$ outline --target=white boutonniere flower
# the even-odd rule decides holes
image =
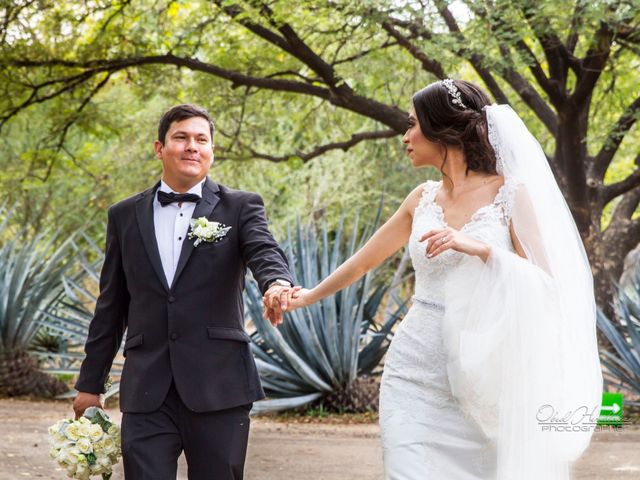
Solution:
[[[195,238],[194,246],[197,247],[200,243],[205,242],[213,243],[219,241],[226,236],[227,232],[232,228],[218,222],[210,221],[204,216],[196,219],[191,219],[190,223],[191,225],[191,230],[188,235],[189,240]]]

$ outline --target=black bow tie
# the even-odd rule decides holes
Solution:
[[[172,203],[177,202],[197,202],[201,199],[197,194],[189,193],[178,194],[171,192],[170,193],[159,190],[157,196],[162,208]]]

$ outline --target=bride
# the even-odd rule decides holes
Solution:
[[[429,181],[415,188],[393,215],[360,250],[315,288],[299,290],[287,309],[305,307],[348,286],[408,243],[415,273],[413,305],[397,329],[387,355],[380,390],[380,423],[387,480],[457,479],[569,479],[571,462],[578,458],[589,443],[600,406],[602,383],[596,338],[593,284],[588,261],[573,219],[552,174],[541,147],[509,105],[489,105],[488,95],[472,83],[447,79],[429,85],[414,95],[404,142],[413,167],[433,166],[441,171],[442,181]]]

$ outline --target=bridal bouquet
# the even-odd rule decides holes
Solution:
[[[117,464],[121,454],[120,447],[120,427],[112,422],[104,411],[95,407],[86,408],[84,415],[79,420],[66,419],[58,421],[48,429],[51,444],[50,457],[55,460],[66,472],[68,477],[82,480],[86,480],[95,475],[102,475],[103,480],[108,480],[111,476],[113,466]]]

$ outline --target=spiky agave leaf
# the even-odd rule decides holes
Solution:
[[[51,347],[54,343],[41,330],[41,323],[45,315],[44,311],[54,302],[57,295],[57,287],[69,264],[71,238],[58,244],[60,238],[56,232],[43,231],[31,236],[25,227],[9,227],[8,219],[12,213],[0,209],[4,218],[0,224],[0,341],[0,392],[13,395],[34,393],[39,394],[59,393],[65,387],[62,383],[41,373],[34,358],[29,357],[28,352],[38,337],[40,348],[45,343]]]
[[[378,325],[374,319],[388,288],[376,281],[376,270],[340,292],[306,308],[287,313],[285,322],[276,329],[262,317],[262,297],[255,281],[249,277],[247,284],[246,311],[256,328],[252,336],[252,348],[265,390],[270,399],[255,403],[254,412],[261,412],[296,408],[324,397],[342,398],[343,392],[351,392],[357,378],[371,374],[379,364],[389,345],[393,327],[406,310],[405,302],[393,309],[383,325]],[[311,286],[320,282],[363,245],[375,229],[378,219],[365,227],[360,234],[356,217],[350,232],[345,233],[342,217],[333,236],[323,219],[317,230],[314,224],[302,225],[298,221],[293,234],[290,228],[285,248],[296,283]]]
[[[634,397],[640,397],[640,262],[635,267],[631,280],[626,287],[618,286],[618,294],[616,304],[616,310],[620,321],[615,324],[598,309],[597,316],[597,326],[603,332],[613,348],[604,347],[600,348],[601,363],[606,368],[604,377],[606,386],[627,392]],[[640,402],[624,400],[628,403],[638,405]]]
[[[55,301],[43,312],[44,316],[41,322],[42,326],[49,332],[62,338],[66,348],[62,351],[53,353],[49,352],[35,352],[44,362],[43,370],[48,373],[55,374],[67,374],[78,375],[81,364],[85,356],[83,350],[88,334],[89,327],[97,299],[95,294],[98,290],[100,271],[104,258],[104,254],[91,238],[84,234],[80,234],[72,243],[75,254],[75,271],[63,277],[60,283],[58,294]],[[112,365],[110,375],[119,379],[124,363],[116,357]],[[105,394],[106,399],[119,392],[119,381],[114,381]],[[59,396],[62,398],[74,396],[75,392],[71,391]],[[93,255],[96,260],[88,261],[88,254]]]

